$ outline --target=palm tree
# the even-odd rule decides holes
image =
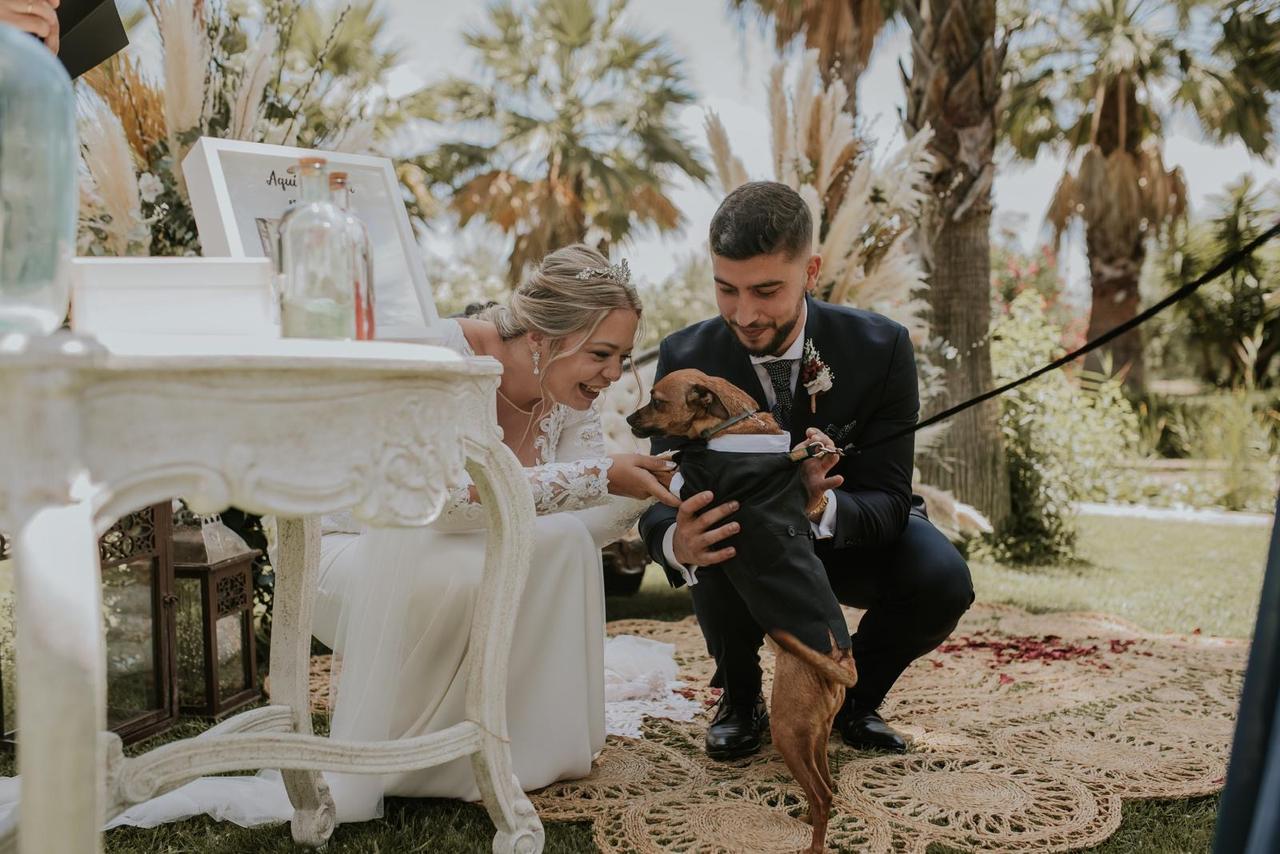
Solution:
[[[744,18],[752,14],[773,22],[776,47],[781,51],[797,36],[803,34],[807,48],[818,49],[820,66],[827,84],[838,78],[844,83],[846,92],[845,110],[856,116],[857,81],[867,66],[875,40],[885,23],[895,12],[899,4],[894,0],[730,0],[730,9]]]
[[[386,10],[380,0],[358,0],[340,5],[308,3],[298,5],[282,29],[291,36],[290,59],[295,71],[314,70],[314,77],[302,77],[312,96],[319,105],[346,104],[349,110],[356,110],[381,97],[378,113],[387,129],[404,121],[385,96],[387,75],[404,59],[404,44],[392,41]],[[323,135],[323,123],[330,118],[318,110],[319,115],[308,115],[301,139]]]
[[[1016,155],[1032,160],[1045,146],[1066,151],[1068,163],[1047,214],[1058,240],[1075,221],[1083,222],[1093,297],[1088,333],[1090,338],[1134,316],[1139,306],[1138,280],[1151,241],[1184,217],[1186,192],[1181,169],[1166,169],[1162,155],[1163,128],[1176,111],[1192,115],[1209,137],[1218,140],[1240,139],[1253,154],[1267,154],[1274,136],[1267,103],[1275,85],[1274,72],[1233,44],[1232,33],[1278,32],[1266,3],[1241,3],[1237,0],[1065,0],[1042,0],[1043,13],[1030,18],[1019,50],[1010,57],[1014,76],[1003,124],[1009,142]],[[1135,331],[1111,343],[1113,364],[1128,368],[1130,387],[1141,387],[1143,372],[1141,338]]]
[[[604,251],[643,226],[665,231],[677,230],[684,219],[667,194],[680,172],[702,182],[709,174],[701,159],[675,124],[674,108],[694,101],[679,62],[661,39],[638,35],[622,26],[628,0],[613,0],[601,9],[594,0],[539,0],[529,9],[517,10],[509,0],[490,6],[488,24],[465,34],[465,41],[479,57],[484,79],[452,77],[430,88],[421,101],[422,115],[460,134],[416,161],[426,180],[446,187],[462,225],[479,216],[515,237],[509,268],[513,283],[530,263],[561,245],[583,240]]]
[[[1270,90],[1280,89],[1280,7],[1272,0],[1237,0],[1230,5],[1223,21],[1223,37],[1221,47],[1234,62],[1234,67],[1248,85]]]
[[[955,356],[944,363],[946,395],[932,404],[939,410],[967,399],[994,385],[988,337],[991,312],[991,192],[1006,41],[997,42],[996,0],[904,0],[900,6],[912,33],[912,68],[904,74],[907,93],[904,129],[912,137],[927,127],[933,131],[928,151],[933,155],[930,199],[917,226],[918,247],[931,284],[924,294],[929,302],[932,332],[948,342]],[[921,461],[922,476],[930,483],[946,488],[980,508],[997,527],[1009,510],[1009,487],[999,424],[1000,404],[994,400],[952,418],[936,455]]]
[[[1273,304],[1280,289],[1280,249],[1273,244],[1248,257],[1180,304],[1180,313],[1168,321],[1177,338],[1169,344],[1185,350],[1201,379],[1216,386],[1235,388],[1246,384],[1271,385],[1271,363],[1280,353],[1280,313]],[[1208,217],[1192,224],[1161,254],[1168,290],[1199,275],[1219,258],[1235,252],[1254,239],[1280,217],[1280,191],[1274,186],[1260,186],[1247,172],[1209,199],[1210,211]],[[1254,375],[1244,376],[1245,365],[1237,356],[1241,342],[1255,335],[1258,342],[1250,360]]]

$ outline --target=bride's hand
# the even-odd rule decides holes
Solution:
[[[613,462],[608,472],[608,489],[611,494],[635,498],[647,498],[652,497],[669,506],[678,507],[681,501],[668,489],[676,465],[668,459],[642,454],[612,454],[611,458]]]

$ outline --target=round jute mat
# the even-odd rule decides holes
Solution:
[[[1152,634],[1115,617],[1082,613],[1035,615],[1007,606],[978,605],[971,609],[947,643],[909,668],[880,710],[887,720],[913,738],[906,756],[879,756],[854,752],[833,736],[829,747],[838,793],[827,844],[836,852],[924,852],[932,842],[964,850],[1019,852],[1065,851],[1096,845],[1116,831],[1124,798],[1180,798],[1219,791],[1223,782],[1247,651],[1245,641]],[[531,796],[546,820],[592,821],[594,842],[605,854],[666,854],[670,852],[790,852],[808,845],[804,797],[771,745],[755,757],[731,763],[710,763],[700,747],[709,712],[691,724],[649,719],[643,739],[610,738],[589,778],[549,786]],[[706,686],[713,668],[693,619],[676,622],[632,620],[609,623],[610,634],[635,633],[674,644],[682,678],[709,710],[717,695]],[[765,651],[766,693],[773,660]],[[850,624],[855,625],[861,613],[849,609]]]

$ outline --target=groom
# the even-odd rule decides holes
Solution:
[[[796,444],[813,439],[863,446],[917,423],[919,400],[913,350],[904,327],[881,315],[815,301],[810,295],[818,280],[822,257],[810,254],[813,224],[806,204],[793,189],[776,182],[751,182],[727,195],[710,222],[710,242],[719,316],[671,334],[661,344],[655,379],[680,368],[694,368],[728,380],[754,396],[761,409],[771,411]],[[808,461],[804,473],[813,546],[841,603],[867,610],[851,640],[859,677],[835,721],[842,738],[855,748],[904,752],[906,742],[876,711],[894,683],[911,662],[940,645],[975,598],[967,565],[950,543],[930,522],[911,492],[914,441],[910,434],[863,453]],[[767,725],[758,654],[765,634],[717,564],[732,556],[733,508],[705,492],[686,499],[677,509],[655,504],[641,518],[640,529],[651,557],[663,566],[673,586],[690,585],[695,612],[717,670],[711,684],[724,690],[706,737],[706,751],[713,759],[730,759],[756,753]],[[655,438],[653,454],[671,449],[676,442]]]

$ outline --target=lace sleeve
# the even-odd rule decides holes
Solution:
[[[601,504],[608,496],[608,471],[613,461],[606,455],[599,411],[594,407],[583,414],[566,410],[554,411],[541,427],[543,434],[536,444],[542,457],[551,461],[525,469],[534,499],[535,511],[539,515],[587,508]],[[438,523],[439,527],[450,530],[465,530],[483,526],[486,518],[482,506],[471,501],[469,485],[454,489]]]
[[[580,509],[600,504],[608,496],[608,471],[612,462],[605,450],[600,413],[597,405],[583,412],[577,412],[561,407],[551,415],[537,444],[544,464],[528,469],[537,514],[542,514]]]

